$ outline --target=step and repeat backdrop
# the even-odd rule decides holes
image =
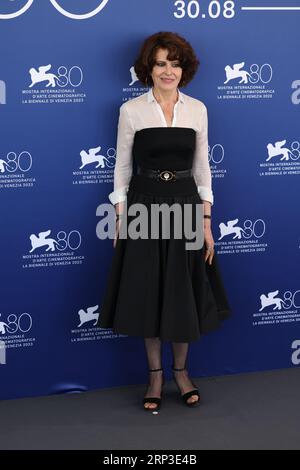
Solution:
[[[101,300],[113,253],[112,239],[98,239],[97,228],[101,218],[96,211],[100,204],[109,203],[108,195],[113,189],[113,175],[116,158],[116,137],[119,108],[123,102],[147,91],[137,79],[133,66],[142,41],[149,35],[159,31],[176,31],[192,42],[200,61],[200,67],[195,79],[183,92],[202,100],[209,110],[209,154],[215,200],[212,210],[215,245],[233,315],[218,330],[191,344],[189,362],[191,374],[198,377],[300,366],[300,285],[299,266],[300,244],[299,200],[300,164],[300,58],[297,48],[299,42],[300,1],[242,0],[237,1],[179,0],[0,0],[0,194],[1,200],[0,399],[90,390],[104,387],[143,383],[148,379],[143,338],[120,335],[95,326],[101,311]],[[165,367],[171,365],[171,345],[166,343],[163,350]]]

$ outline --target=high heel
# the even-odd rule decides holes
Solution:
[[[181,397],[186,405],[190,407],[193,407],[199,405],[200,401],[200,395],[199,390],[193,382],[189,379],[195,388],[181,395]],[[198,400],[193,402],[188,402],[187,400],[192,396],[196,396],[194,395],[198,396]],[[174,371],[182,371],[187,369],[185,368],[174,368],[174,364],[172,367],[173,372]],[[173,373],[173,377],[176,384],[181,394],[181,390],[176,380],[174,372]]]
[[[147,411],[157,411],[160,409],[161,405],[161,401],[163,393],[163,390],[162,390],[161,391],[161,397],[144,397],[143,400],[143,405],[145,405],[145,403],[152,403],[156,404],[156,407],[147,407],[143,406],[144,410]],[[164,369],[160,368],[158,369],[149,369],[149,373],[150,372],[162,371]],[[164,382],[164,377],[162,377],[162,388],[163,389]]]

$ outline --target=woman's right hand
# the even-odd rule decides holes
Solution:
[[[114,249],[116,247],[117,239],[119,235],[121,220],[119,217],[116,221],[115,233],[114,242],[113,240],[113,245]]]
[[[117,215],[115,230],[115,237],[113,242],[113,246],[115,249],[117,241],[117,240],[119,233],[121,220],[120,216],[124,213],[124,203],[122,202],[120,202],[115,205],[116,217]]]
[[[119,225],[120,221],[119,220],[117,221],[116,222],[115,235],[113,243],[113,246],[115,249],[116,245],[116,244],[119,232]]]

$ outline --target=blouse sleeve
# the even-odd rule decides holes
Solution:
[[[119,115],[117,139],[116,156],[116,161],[114,171],[114,190],[108,196],[110,202],[114,205],[119,202],[122,202],[126,200],[129,183],[132,173],[132,149],[134,136],[135,132],[125,103],[120,108]]]
[[[198,192],[202,200],[208,201],[213,205],[214,199],[212,189],[211,172],[208,159],[208,122],[207,109],[203,102],[200,126],[196,133],[196,145],[195,154],[193,162],[193,174],[195,181],[197,185]]]

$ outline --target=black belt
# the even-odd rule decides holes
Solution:
[[[137,173],[138,175],[142,175],[150,177],[167,182],[170,181],[174,181],[178,179],[184,178],[192,176],[192,169],[180,170],[181,171],[175,170],[169,170],[151,169],[143,167],[138,166],[137,169]]]

